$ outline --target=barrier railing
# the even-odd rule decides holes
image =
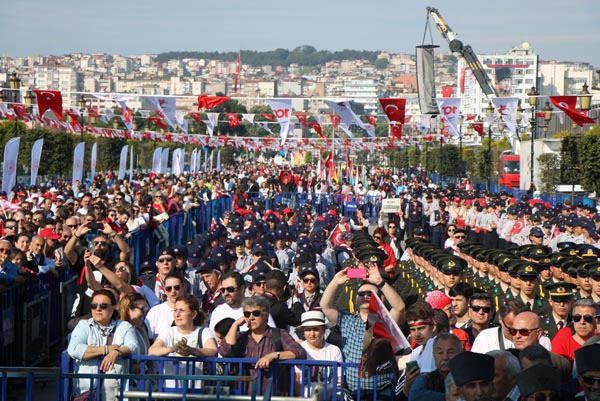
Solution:
[[[378,377],[374,377],[367,388],[362,388],[364,379],[357,377],[358,363],[341,363],[334,361],[292,360],[273,362],[269,369],[253,369],[257,359],[247,358],[201,358],[179,357],[154,357],[142,355],[135,355],[128,358],[128,372],[134,367],[137,373],[128,373],[109,375],[98,373],[76,373],[76,363],[67,354],[63,353],[61,369],[62,400],[68,400],[77,389],[76,381],[85,380],[85,387],[96,382],[94,388],[105,379],[120,379],[119,383],[111,383],[114,389],[117,385],[122,395],[132,397],[171,399],[168,394],[178,394],[191,399],[203,399],[195,397],[210,394],[228,396],[246,396],[254,394],[265,399],[276,399],[283,396],[286,400],[301,398],[312,398],[335,401],[343,399],[343,389],[347,387],[345,381],[351,374],[355,379],[356,388],[352,389],[355,400],[376,401],[385,392],[393,393],[394,382],[388,384],[385,391],[371,389],[378,388]],[[221,385],[217,381],[225,377],[235,377],[244,379],[233,380],[229,385]]]

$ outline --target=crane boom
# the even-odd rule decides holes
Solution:
[[[459,53],[465,60],[469,68],[473,73],[482,90],[486,96],[497,95],[489,77],[470,45],[465,45],[457,38],[458,36],[449,26],[436,8],[431,7],[427,7],[428,14],[434,21],[438,30],[444,38],[448,41],[449,47],[452,52]]]

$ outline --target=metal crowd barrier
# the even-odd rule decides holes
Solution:
[[[337,401],[343,399],[342,390],[343,380],[350,372],[357,373],[358,363],[339,363],[334,361],[290,360],[273,363],[267,370],[253,368],[257,359],[247,358],[200,358],[178,357],[154,357],[142,355],[135,355],[128,358],[128,373],[107,375],[102,373],[74,373],[75,363],[66,352],[62,355],[61,372],[61,400],[68,400],[74,394],[75,380],[90,380],[91,388],[102,385],[105,379],[120,379],[118,384],[121,397],[134,397],[145,399],[218,399],[248,399],[258,396],[263,399],[284,400],[315,399]],[[361,390],[361,379],[358,377],[358,388],[355,394],[357,401],[377,401],[378,392]],[[377,376],[372,384],[377,389]],[[133,365],[138,373],[131,373]]]

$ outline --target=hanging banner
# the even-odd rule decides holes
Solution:
[[[271,108],[280,125],[280,132],[281,144],[283,145],[287,137],[289,131],[290,125],[290,119],[292,115],[292,99],[266,99],[267,103]]]
[[[221,163],[221,150],[220,148],[217,154],[216,166],[216,170],[217,172],[221,172],[222,168]]]
[[[193,174],[195,172],[196,166],[196,160],[197,150],[198,149],[194,148],[191,153],[190,158],[190,166],[189,164],[190,172]]]
[[[561,110],[574,122],[581,127],[585,124],[594,124],[595,122],[594,118],[589,117],[583,112],[577,110],[577,96],[550,96],[549,98],[553,105]]]
[[[31,154],[31,172],[30,185],[32,186],[36,185],[42,151],[44,139],[39,139],[34,142],[32,147]]]
[[[5,191],[8,195],[16,184],[17,168],[17,164],[20,141],[20,137],[16,137],[9,140],[6,144],[4,148],[2,191]]]
[[[131,146],[130,149],[130,161],[129,166],[130,164],[129,175],[130,182],[133,178],[133,146]]]
[[[97,143],[93,143],[91,153],[90,172],[90,178],[93,180],[96,174],[96,170],[97,152]]]
[[[208,151],[206,147],[204,149],[204,159],[203,168],[203,172],[206,172],[207,170],[208,155]]]
[[[458,137],[460,135],[458,126],[460,118],[460,108],[461,98],[435,98],[436,102],[439,109],[442,117],[448,125],[450,130],[451,134]]]
[[[180,167],[181,167],[180,159],[181,157],[181,149],[175,149],[172,154],[172,162],[171,173],[175,176],[179,176],[182,172]]]
[[[163,148],[162,152],[161,161],[161,169],[160,173],[162,174],[166,174],[168,166],[169,154],[169,148]]]
[[[492,99],[493,105],[501,116],[504,123],[507,129],[511,132],[518,138],[519,136],[517,130],[516,122],[516,118],[518,103],[519,99],[515,97],[496,97]]]
[[[368,135],[372,137],[375,136],[375,132],[374,127],[371,126],[362,122],[351,109],[349,101],[343,101],[337,102],[326,100],[325,102],[332,111],[334,113],[334,119],[332,120],[332,124],[336,125],[337,118],[335,116],[339,116],[339,126],[348,136],[353,137],[350,127],[353,124],[367,131]]]
[[[162,153],[163,148],[159,147],[154,150],[152,167],[152,171],[156,174],[160,174],[161,173],[161,169]]]
[[[214,128],[217,126],[219,113],[206,113],[208,120],[203,120],[207,127],[207,131],[209,135],[209,136],[213,136],[214,132]]]
[[[73,162],[72,185],[74,185],[78,180],[81,184],[83,177],[84,152],[85,150],[85,142],[81,142],[77,144],[74,150]]]
[[[176,98],[171,96],[148,96],[147,99],[152,105],[154,109],[160,112],[167,122],[172,128],[177,128],[176,103]]]
[[[434,99],[436,94],[435,89],[434,56],[434,49],[439,46],[431,45],[416,46],[416,60],[417,80],[418,94],[420,110],[422,114],[438,114],[438,109]]]
[[[179,151],[180,151],[179,160],[179,166],[180,174],[184,173],[186,171],[185,168],[185,148],[180,148]]]
[[[119,165],[119,169],[117,179],[120,180],[124,179],[127,165],[127,159],[128,145],[124,145],[121,150],[120,157]]]

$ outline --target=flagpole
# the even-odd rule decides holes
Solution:
[[[332,165],[334,166],[333,170],[335,170],[335,155],[334,151],[335,131],[335,124],[332,124],[332,134],[331,147]],[[334,184],[333,183],[333,177],[330,177],[330,185]],[[332,174],[333,176],[333,171]]]

